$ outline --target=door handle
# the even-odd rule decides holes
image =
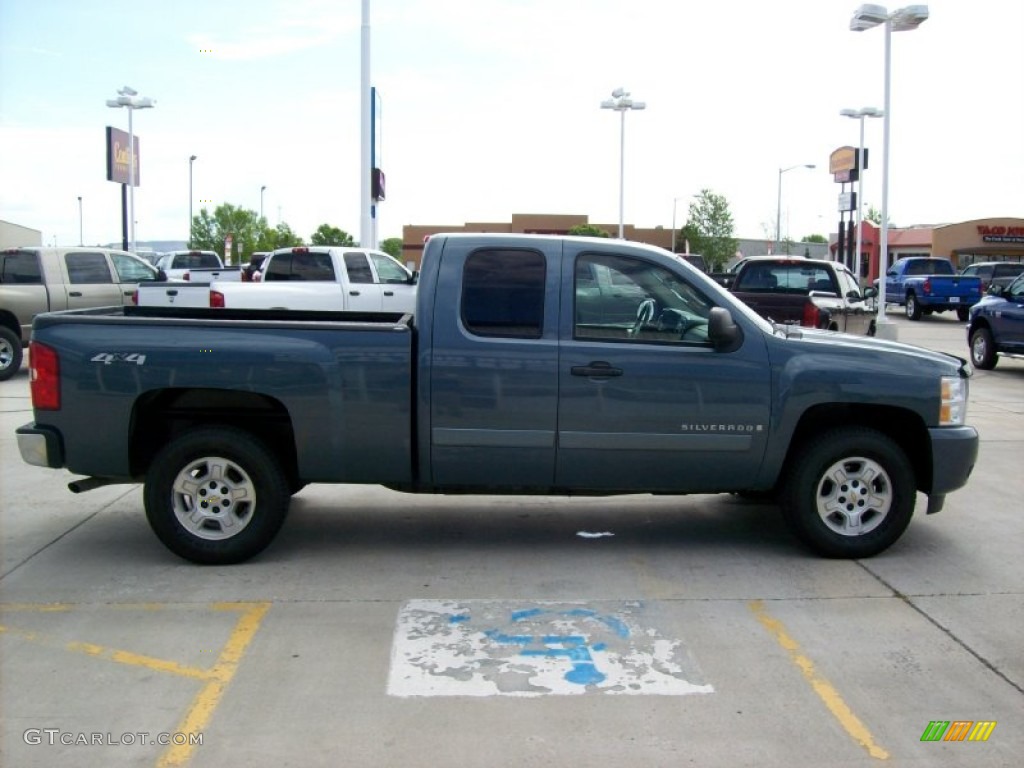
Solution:
[[[177,296],[178,294],[178,290],[174,289],[168,289],[165,293],[169,296]]]
[[[623,373],[623,369],[611,366],[611,364],[604,361],[593,361],[589,365],[581,366],[575,366],[571,368],[571,374],[575,376],[580,376],[593,378],[598,377],[604,378],[621,376]]]
[[[348,295],[355,296],[359,296],[361,292],[354,290],[350,290]]]
[[[392,291],[384,291],[383,295],[386,296],[394,296],[394,292]]]
[[[69,296],[72,297],[82,297],[83,294],[81,292],[74,291],[70,292],[69,291]]]

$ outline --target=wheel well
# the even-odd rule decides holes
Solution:
[[[783,476],[787,474],[798,448],[811,438],[831,429],[847,426],[855,426],[875,429],[892,439],[904,452],[914,471],[917,489],[922,490],[932,487],[930,444],[926,425],[920,417],[911,411],[895,407],[854,404],[831,404],[813,407],[803,415],[794,432],[783,468]]]
[[[162,447],[188,429],[199,426],[226,425],[248,432],[262,440],[268,448],[279,456],[288,477],[294,480],[297,476],[297,457],[294,434],[289,413],[281,402],[265,395],[233,390],[196,388],[192,389],[176,388],[147,393],[134,404],[131,427],[131,474],[139,478],[146,473],[153,458]]]
[[[9,312],[4,311],[0,311],[0,325],[6,328],[16,335],[21,341],[21,327],[16,316]],[[24,340],[22,340],[23,346],[24,344]]]
[[[988,320],[983,317],[977,317],[972,323],[969,329],[968,338],[970,338],[978,329],[983,328],[991,330]]]

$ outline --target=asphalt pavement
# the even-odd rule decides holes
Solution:
[[[200,567],[179,560],[160,545],[144,519],[140,486],[109,486],[76,497],[65,488],[70,475],[21,463],[13,429],[31,419],[26,371],[0,385],[0,760],[4,766],[608,766],[1017,766],[1024,748],[1024,567],[1019,553],[1024,536],[1024,361],[1002,360],[994,372],[975,372],[967,419],[981,434],[980,460],[967,487],[950,495],[942,512],[925,517],[923,496],[907,533],[883,555],[863,561],[828,561],[809,554],[787,533],[776,507],[731,496],[571,498],[408,496],[376,487],[311,485],[296,496],[282,534],[264,554],[242,566]],[[950,314],[915,322],[891,314],[899,340],[967,357],[964,327]]]

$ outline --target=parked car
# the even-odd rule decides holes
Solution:
[[[875,320],[867,300],[875,293],[871,288],[862,294],[852,273],[845,265],[837,262],[788,256],[747,257],[740,265],[730,288],[734,295],[763,317],[774,322],[865,335],[875,335]]]
[[[706,274],[708,273],[708,265],[706,260],[701,254],[685,253],[676,253],[675,255],[679,258],[689,263],[702,272]]]
[[[143,259],[127,252],[103,248],[72,247],[68,248],[21,247],[0,251],[0,380],[6,380],[17,372],[21,364],[24,346],[28,343],[33,319],[40,313],[70,309],[81,309],[130,304],[138,284],[166,280],[166,276]]]
[[[972,362],[978,369],[989,370],[994,369],[1000,356],[1024,358],[1024,273],[1006,287],[995,285],[991,288],[991,293],[971,308],[968,329],[968,340]]]
[[[156,265],[165,272],[169,280],[179,280],[196,282],[201,281],[224,280],[241,280],[241,268],[237,266],[225,266],[220,257],[215,251],[200,250],[181,250],[163,253]]]
[[[961,270],[960,274],[967,276],[978,276],[981,280],[983,294],[988,292],[993,285],[1004,287],[1008,286],[1018,276],[1024,273],[1024,262],[1004,262],[981,262],[972,264]]]
[[[905,257],[897,260],[885,273],[885,302],[904,306],[907,319],[917,321],[924,315],[945,311],[954,310],[961,321],[967,321],[970,307],[979,301],[983,295],[980,277],[957,274],[950,259],[935,257]],[[878,290],[878,279],[873,286]]]

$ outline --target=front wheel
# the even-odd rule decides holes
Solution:
[[[971,361],[976,368],[984,370],[990,370],[995,368],[997,363],[997,356],[991,332],[988,328],[982,327],[977,329],[971,334],[970,343]]]
[[[853,427],[836,429],[809,441],[798,450],[781,498],[783,512],[790,527],[801,540],[819,554],[826,557],[851,559],[869,557],[882,552],[898,540],[910,522],[916,499],[915,476],[905,453],[893,440],[876,430]]]
[[[147,519],[161,542],[177,555],[200,564],[232,564],[251,558],[267,547],[277,534],[285,518],[290,500],[289,483],[273,453],[249,432],[227,427],[203,427],[186,432],[165,446],[154,458],[145,480],[144,499]]]
[[[911,293],[906,296],[905,305],[905,310],[907,318],[914,321],[920,320],[922,313],[922,309],[916,298],[916,294]]]

